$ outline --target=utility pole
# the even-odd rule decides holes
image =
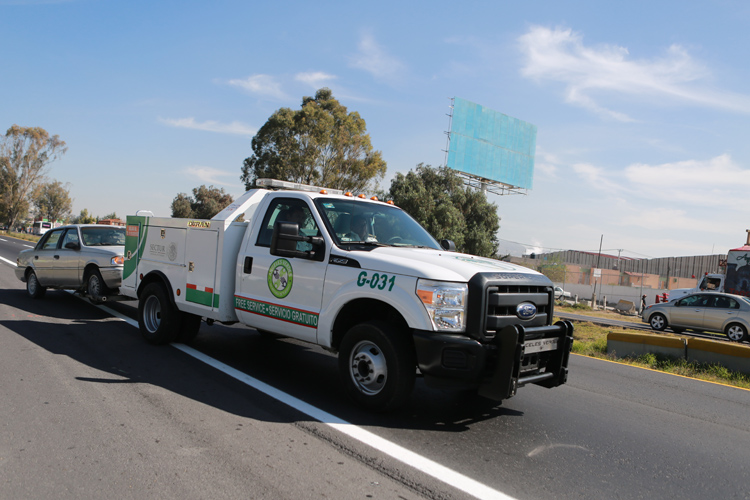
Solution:
[[[595,277],[594,282],[594,289],[592,297],[592,305],[593,309],[597,309],[596,300],[596,293],[597,281]],[[603,235],[602,233],[600,240],[600,244],[599,251],[596,263],[596,268],[598,271],[600,261],[602,244],[603,242]],[[605,306],[606,308],[606,303]]]

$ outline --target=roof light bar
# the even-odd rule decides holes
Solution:
[[[255,181],[256,186],[278,189],[294,190],[312,192],[317,192],[326,191],[331,194],[335,194],[339,195],[344,193],[342,190],[331,189],[291,182],[272,179],[260,178]]]

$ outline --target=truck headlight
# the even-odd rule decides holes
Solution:
[[[416,292],[432,321],[435,330],[440,331],[462,332],[465,330],[466,308],[468,289],[466,284],[433,281],[419,279],[417,283]]]
[[[111,265],[115,266],[119,265],[120,266],[124,265],[124,257],[122,256],[116,256],[111,258]]]

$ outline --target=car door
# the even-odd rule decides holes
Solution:
[[[706,294],[698,294],[685,297],[677,301],[674,306],[670,308],[669,326],[695,329],[703,329],[703,321],[704,314],[712,295]]]
[[[49,231],[45,234],[41,243],[34,253],[33,262],[33,266],[39,283],[44,286],[56,286],[55,273],[55,262],[60,259],[59,246],[64,231],[63,229]]]
[[[74,227],[66,230],[61,241],[58,252],[58,258],[55,259],[54,266],[54,279],[59,286],[76,288],[81,285],[82,273],[81,267],[83,263],[81,261],[82,251],[78,228]],[[73,244],[76,248],[65,248],[69,244]]]
[[[299,226],[301,234],[309,236],[320,235],[320,222],[305,200],[287,197],[272,199],[259,226],[255,231],[258,235],[254,241],[248,241],[240,256],[242,269],[235,300],[235,308],[241,322],[262,330],[267,330],[314,343],[317,338],[317,325],[321,306],[323,285],[327,268],[327,256],[320,261],[297,257],[288,258],[271,255],[270,246],[274,223],[281,220],[292,221],[290,215],[294,209],[301,209],[304,217]],[[297,250],[304,251],[308,243],[300,242]]]
[[[722,332],[727,320],[737,315],[740,309],[740,304],[733,298],[722,295],[716,295],[705,310],[704,317],[704,329],[716,332]]]

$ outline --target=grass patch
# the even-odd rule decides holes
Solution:
[[[601,318],[637,323],[642,323],[641,317],[637,315],[625,315],[609,310],[593,309],[588,305],[582,303],[574,304],[560,304],[559,302],[555,304],[555,311],[564,312]]]
[[[607,353],[607,334],[611,332],[613,328],[596,325],[586,322],[575,322],[574,339],[572,352],[577,354],[660,371],[697,379],[750,389],[750,376],[737,372],[730,371],[726,367],[714,364],[690,362],[684,359],[677,359],[652,353],[636,357],[617,358]]]
[[[39,236],[23,233],[4,231],[0,231],[0,235],[13,238],[27,241],[36,242],[41,238]]]

